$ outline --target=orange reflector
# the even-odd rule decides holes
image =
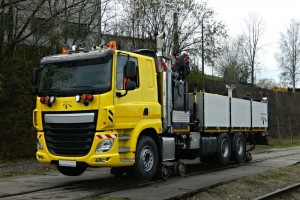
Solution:
[[[82,94],[81,96],[81,100],[84,101],[87,99],[87,95],[86,94]]]
[[[116,50],[117,49],[116,45],[116,41],[110,41],[109,44],[109,48]]]
[[[62,54],[67,54],[68,52],[69,51],[65,48],[62,48]]]
[[[48,103],[50,98],[51,97],[47,96],[45,98],[45,102]]]

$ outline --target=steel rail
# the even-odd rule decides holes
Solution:
[[[298,183],[293,185],[292,185],[278,190],[262,196],[255,199],[256,200],[264,200],[271,199],[275,197],[279,197],[280,196],[291,192],[296,190],[300,188],[300,183]]]
[[[164,182],[166,180],[157,180],[146,182],[142,182],[132,181],[132,183],[128,183],[126,180],[124,185],[117,178],[113,177],[108,177],[110,178],[106,178],[106,181],[110,182],[108,188],[100,188],[104,190],[92,196],[97,196],[104,195],[115,192],[129,189],[133,188],[146,186],[151,184],[156,183]],[[214,172],[225,170],[225,169],[236,168],[240,166],[261,162],[282,157],[294,155],[299,153],[289,153],[291,154],[283,155],[271,156],[264,158],[254,160],[248,163],[232,164],[225,166],[212,166],[217,168],[203,170],[194,172],[190,172],[182,177],[187,177]],[[17,197],[21,195],[32,194],[39,192],[70,186],[76,186],[76,185],[80,186],[83,182],[77,183],[72,182],[68,184],[62,184],[55,186],[45,188],[22,192],[14,194],[4,194],[0,195],[0,199],[10,197]],[[199,192],[219,186],[226,183],[230,182],[232,181],[222,182],[210,186],[199,188],[196,190],[174,197],[169,199],[179,199],[183,197],[190,196]],[[92,183],[96,181],[94,180],[90,182],[88,181],[83,181],[89,184],[87,187],[93,189],[95,185]],[[174,176],[169,178],[171,180],[175,180],[181,178],[180,176]],[[115,185],[112,190],[111,185]],[[208,168],[212,165],[207,165]],[[78,189],[82,189],[79,186]]]

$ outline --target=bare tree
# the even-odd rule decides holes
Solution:
[[[262,78],[264,79],[260,79],[256,85],[257,86],[261,88],[271,89],[277,86],[277,84],[275,80],[271,78]]]
[[[244,50],[246,54],[248,65],[250,66],[251,70],[251,83],[254,84],[254,74],[258,67],[257,60],[259,50],[263,47],[259,43],[263,34],[265,26],[265,24],[262,18],[260,18],[257,14],[253,13],[251,13],[248,18],[244,20],[245,23],[243,29],[243,34],[246,39],[244,45]]]
[[[10,1],[2,0],[0,4],[0,9],[13,5],[18,3],[26,1],[27,0],[20,0]]]
[[[1,19],[1,23],[2,27],[0,30],[0,38],[1,42],[0,49],[0,60],[8,56],[14,55],[17,46],[21,44],[32,40],[32,36],[37,33],[40,32],[44,25],[57,19],[60,14],[69,9],[71,9],[79,5],[86,0],[75,0],[69,1],[68,5],[64,7],[53,6],[53,1],[49,0],[45,0],[37,1],[32,0],[30,1],[16,3],[0,9]],[[42,19],[37,23],[36,18]],[[54,25],[50,23],[51,27]],[[55,4],[59,6],[59,3]]]
[[[97,30],[105,31],[105,26],[113,17],[113,2],[108,0],[64,0],[60,1],[50,0],[29,0],[25,1],[17,0],[0,0],[0,95],[0,101],[3,96],[3,100],[8,99],[9,90],[2,90],[14,81],[8,75],[14,73],[16,60],[20,65],[26,63],[33,62],[37,63],[39,58],[46,54],[59,52],[64,43],[72,44],[81,42],[86,39],[92,40],[94,36],[100,40],[101,34]],[[32,56],[32,59],[21,59],[22,56]],[[28,48],[33,53],[28,53]],[[99,26],[104,28],[98,29]]]
[[[158,33],[162,30],[162,26],[164,26],[165,17],[166,11],[165,7],[163,6],[163,2],[156,0],[148,0],[150,1],[142,0],[122,0],[123,12],[120,17],[119,21],[117,21],[117,25],[115,31],[117,34],[131,38],[131,45],[125,48],[128,50],[133,50],[139,48],[148,48],[153,49],[155,44],[155,39]]]
[[[122,35],[123,34],[134,38],[134,45],[133,49],[138,48],[147,48],[154,49],[156,46],[148,46],[142,41],[155,41],[155,38],[158,32],[164,31],[166,35],[165,51],[168,55],[170,53],[177,55],[184,50],[188,51],[189,55],[197,58],[201,53],[201,46],[202,20],[200,20],[205,12],[209,11],[208,5],[202,2],[200,3],[192,0],[188,1],[183,0],[167,1],[149,0],[151,1],[139,0],[124,0],[124,9],[125,13],[119,26],[128,27],[123,29]],[[225,27],[220,22],[216,22],[213,18],[213,11],[211,11],[212,15],[206,17],[204,26],[205,31],[204,38],[206,47],[205,50],[205,61],[209,62],[213,60],[213,55],[217,55],[217,51],[221,49],[217,46],[221,44],[216,39],[222,37],[226,34]],[[138,45],[137,41],[141,41]]]
[[[113,7],[112,9],[113,2],[108,0],[65,0],[61,1],[47,0],[42,0],[38,1],[30,0],[25,2],[21,1],[14,1],[7,6],[3,7],[0,7],[0,42],[0,59],[12,54],[17,46],[23,43],[41,46],[52,46],[54,52],[65,43],[78,43],[84,40],[93,33],[98,33],[98,38],[100,39],[100,31],[104,32],[105,26],[113,17],[112,13]]]
[[[286,33],[281,33],[280,37],[279,46],[279,52],[275,54],[275,57],[279,65],[279,66],[283,71],[281,74],[282,79],[288,81],[288,82],[291,86],[292,84],[293,92],[295,92],[295,88],[298,81],[299,81],[300,65],[300,21],[295,19],[292,19],[289,26],[286,31]]]
[[[247,64],[245,53],[243,50],[243,46],[245,38],[241,36],[239,36],[239,37],[231,39],[228,40],[223,42],[223,46],[222,50],[220,54],[215,60],[216,66],[216,70],[220,76],[221,75],[225,80],[230,80],[235,82],[238,81],[243,82],[247,82],[247,78],[248,79],[251,72],[248,65]]]

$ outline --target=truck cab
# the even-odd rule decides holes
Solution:
[[[71,52],[63,54],[44,57],[40,62],[41,66],[33,71],[33,90],[36,95],[36,108],[33,112],[33,124],[37,131],[37,160],[41,163],[49,163],[57,165],[59,171],[66,175],[80,175],[88,166],[93,167],[108,166],[112,167],[131,166],[135,163],[135,154],[139,137],[144,134],[159,147],[158,134],[162,133],[161,112],[161,107],[158,101],[157,85],[154,58],[133,53],[120,51],[108,48],[98,50]],[[144,154],[148,153],[145,149]]]

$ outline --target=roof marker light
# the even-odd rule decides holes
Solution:
[[[76,95],[75,98],[76,102],[79,103],[81,99],[80,95]]]
[[[45,102],[45,97],[41,97],[40,100],[40,101],[43,105]]]
[[[45,98],[45,103],[48,103],[50,98],[51,97],[47,96]]]
[[[84,101],[86,101],[87,97],[87,95],[86,94],[82,94],[81,96],[81,100]]]
[[[55,102],[56,99],[55,96],[51,96],[49,100],[49,104],[50,102],[51,104]]]
[[[71,51],[76,51],[77,46],[76,45],[72,45],[71,49],[73,50]]]
[[[66,54],[70,52],[65,48],[63,46],[62,50],[62,54]]]
[[[79,95],[76,95],[75,98],[76,102],[78,103],[82,102],[85,106],[88,106],[89,104],[89,102],[93,101],[93,94],[83,94]]]
[[[87,100],[90,101],[94,100],[93,99],[93,95],[92,94],[88,94],[87,96]]]
[[[109,48],[116,50],[117,49],[116,42],[117,41],[110,41],[109,44]]]

